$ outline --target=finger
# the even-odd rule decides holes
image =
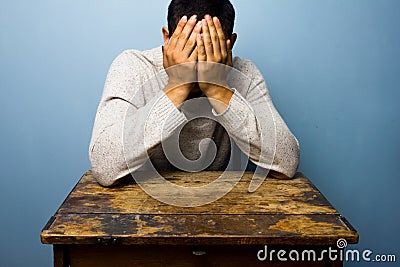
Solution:
[[[232,67],[233,66],[233,62],[232,49],[231,40],[228,39],[226,42],[227,50],[227,65]]]
[[[196,46],[197,40],[197,35],[200,34],[201,30],[201,21],[199,21],[194,28],[194,29],[191,33],[190,37],[186,43],[184,49],[183,48],[184,55],[185,57],[189,57],[192,53]],[[197,61],[197,58],[196,59]]]
[[[178,51],[182,51],[184,48],[196,24],[197,19],[197,15],[193,15],[188,21],[185,26],[184,28],[178,37],[177,43],[176,44],[176,48]]]
[[[213,47],[212,43],[209,29],[207,21],[204,18],[202,21],[202,28],[203,36],[202,40],[204,44],[205,50],[206,53],[208,57],[211,57],[213,54]]]
[[[214,17],[214,24],[216,28],[217,33],[219,38],[219,41],[221,52],[222,53],[224,58],[226,58],[227,54],[227,44],[225,34],[222,28],[222,26],[220,20],[216,17]]]
[[[183,16],[180,20],[177,26],[168,43],[169,46],[175,47],[177,41],[179,36],[184,28],[187,22],[187,16]]]
[[[197,43],[198,57],[198,61],[207,61],[207,57],[205,48],[203,39],[201,34],[200,33],[197,37]]]
[[[212,18],[210,17],[212,16],[207,15],[206,18],[208,25],[210,33],[212,43],[213,47],[214,56],[220,56],[220,49],[218,33],[217,32]]]
[[[189,61],[192,62],[197,61],[198,57],[198,47],[196,46],[191,54],[189,58]]]

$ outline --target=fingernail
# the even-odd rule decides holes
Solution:
[[[207,22],[204,18],[202,21],[202,22],[204,26],[207,26]]]
[[[209,15],[207,15],[205,16],[206,20],[210,20],[211,18],[211,16]]]
[[[201,27],[201,23],[203,22],[199,21],[198,21],[196,25],[196,28],[200,28]]]
[[[186,15],[182,17],[181,20],[183,22],[187,22],[187,16]]]
[[[195,21],[197,19],[197,15],[193,15],[190,19],[191,21]]]
[[[217,17],[214,17],[213,20],[216,24],[219,20]]]

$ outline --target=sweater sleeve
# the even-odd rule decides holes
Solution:
[[[293,177],[297,170],[299,163],[300,151],[299,144],[295,136],[291,132],[286,124],[274,106],[264,79],[261,73],[253,63],[247,62],[251,77],[251,81],[247,92],[244,97],[241,92],[246,92],[246,88],[239,88],[242,90],[235,90],[228,107],[224,112],[218,115],[214,113],[218,121],[222,124],[238,146],[249,158],[254,163],[260,167],[278,172],[288,177]]]
[[[151,96],[146,96],[142,87],[143,81],[152,77],[145,77],[146,69],[148,73],[149,66],[143,66],[143,62],[136,59],[130,54],[123,52],[113,62],[110,67],[105,84],[102,98],[97,111],[89,149],[89,157],[94,177],[102,186],[111,186],[117,181],[143,165],[146,161],[152,148],[166,139],[182,124],[186,123],[186,118],[162,91],[157,92]]]

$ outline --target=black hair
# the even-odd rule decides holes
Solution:
[[[235,16],[235,11],[233,6],[229,0],[172,0],[169,6],[167,19],[168,21],[168,29],[171,37],[176,28],[178,23],[181,18],[185,15],[189,18],[193,15],[197,15],[198,19],[199,20],[203,19],[205,15],[216,16],[221,22],[222,27],[227,38],[231,38],[233,32]]]

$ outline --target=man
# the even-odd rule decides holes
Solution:
[[[96,116],[89,152],[93,175],[102,186],[111,186],[124,177],[144,166],[149,158],[156,170],[168,170],[176,168],[168,159],[162,143],[170,139],[178,130],[179,134],[179,150],[185,158],[194,162],[203,155],[199,150],[202,140],[209,138],[215,142],[217,148],[216,157],[205,170],[224,170],[228,164],[231,151],[230,136],[249,159],[261,168],[270,169],[271,175],[280,178],[291,178],[297,170],[299,159],[299,144],[273,105],[264,80],[261,74],[252,62],[236,57],[232,59],[232,49],[238,36],[233,32],[235,12],[230,0],[172,0],[168,10],[168,27],[162,27],[164,46],[146,51],[126,50],[112,62],[105,84],[103,95]],[[215,120],[208,118],[199,118],[189,121],[182,109],[182,103],[198,97],[207,97]],[[274,146],[269,142],[263,142],[262,134],[274,130]],[[269,105],[269,114],[263,114],[265,119],[256,112]],[[265,126],[268,119],[274,122],[275,129]],[[261,151],[266,151],[269,156],[263,158]],[[239,73],[248,79],[239,78],[235,73]],[[236,72],[228,71],[231,66]],[[250,148],[246,150],[246,141]],[[178,151],[171,151],[179,155]],[[273,161],[266,160],[273,157]]]

